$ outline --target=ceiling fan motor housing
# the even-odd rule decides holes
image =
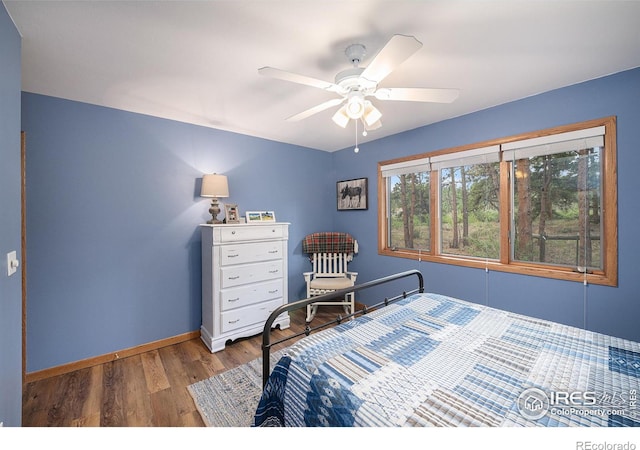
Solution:
[[[361,44],[352,44],[345,49],[345,53],[349,60],[353,65],[353,67],[340,72],[335,76],[335,84],[342,88],[341,95],[347,95],[355,91],[361,92],[363,96],[369,95],[376,89],[377,83],[361,78],[361,75],[365,69],[358,67],[366,53],[366,47]]]
[[[335,78],[335,84],[339,86],[342,90],[341,95],[346,95],[354,91],[359,91],[363,93],[363,95],[368,95],[375,91],[377,84],[360,76],[365,69],[356,67],[354,68],[347,69],[338,73]]]
[[[357,67],[362,60],[366,53],[366,47],[361,44],[353,44],[348,46],[345,50],[345,54],[349,59],[352,64]]]

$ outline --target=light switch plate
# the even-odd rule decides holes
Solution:
[[[7,264],[8,276],[10,276],[17,272],[17,267],[19,266],[19,262],[17,258],[17,254],[16,251],[12,251],[7,254]]]

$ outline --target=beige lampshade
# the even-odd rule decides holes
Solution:
[[[213,197],[218,198],[229,197],[229,191],[227,177],[228,176],[216,174],[206,174],[203,175],[201,191],[201,197]]]
[[[332,120],[339,126],[343,128],[345,128],[348,123],[350,119],[345,110],[345,106],[344,106],[339,109],[336,112],[332,117]]]

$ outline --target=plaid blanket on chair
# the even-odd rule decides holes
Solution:
[[[357,244],[355,239],[347,233],[337,232],[317,232],[306,236],[303,240],[303,253],[357,253]]]

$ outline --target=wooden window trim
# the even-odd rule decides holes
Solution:
[[[403,258],[511,273],[608,286],[617,286],[618,282],[617,170],[616,116],[602,118],[521,134],[489,141],[384,161],[378,163],[378,251],[379,255]],[[431,171],[431,197],[430,250],[418,250],[407,249],[393,250],[387,246],[388,227],[387,214],[387,180],[382,176],[380,167],[389,164],[493,145],[501,145],[505,143],[588,128],[605,126],[605,149],[603,155],[602,191],[603,204],[602,209],[604,242],[603,251],[603,269],[589,273],[580,273],[570,268],[541,264],[511,261],[510,256],[509,236],[511,195],[509,183],[510,163],[504,161],[500,162],[500,199],[501,203],[500,216],[500,253],[499,260],[488,260],[461,256],[441,255],[438,248],[439,237],[438,216],[438,192],[437,171]]]

